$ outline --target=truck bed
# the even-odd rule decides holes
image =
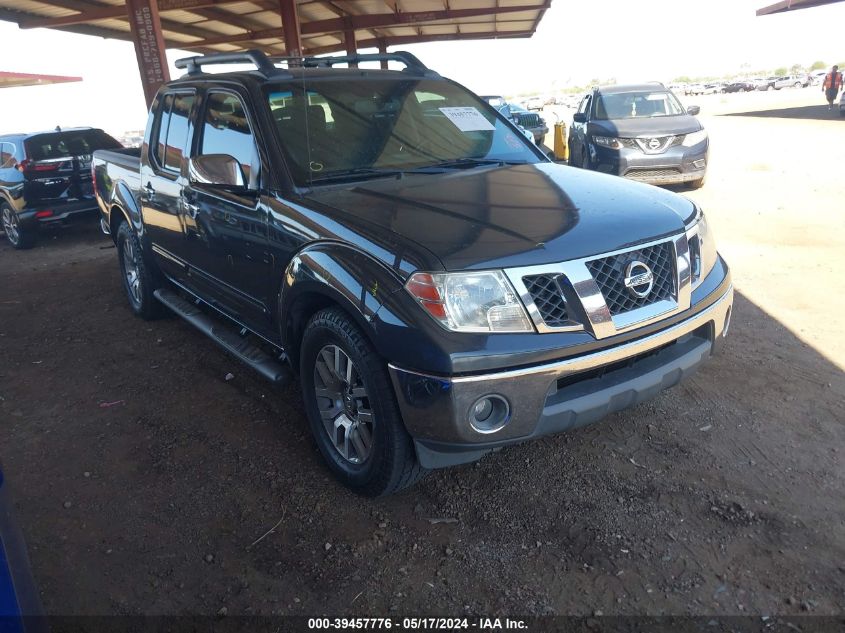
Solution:
[[[125,148],[116,150],[97,150],[95,153],[96,156],[106,162],[118,165],[128,170],[136,171],[140,171],[140,164],[141,148]]]

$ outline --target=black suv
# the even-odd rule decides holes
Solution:
[[[709,148],[708,134],[695,116],[700,112],[696,105],[685,109],[675,95],[661,84],[651,83],[638,85],[618,85],[595,88],[583,98],[574,117],[569,136],[570,165],[658,185],[686,183],[693,188],[701,187],[705,179]]]
[[[13,247],[20,249],[30,248],[35,242],[39,224],[60,221],[79,214],[87,214],[96,217],[97,206],[91,183],[90,165],[94,150],[120,148],[121,144],[102,130],[93,128],[62,129],[52,131],[30,134],[12,134],[0,136],[0,216],[6,237]]]

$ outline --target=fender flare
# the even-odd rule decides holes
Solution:
[[[108,220],[110,229],[114,228],[114,221],[112,215],[114,210],[118,209],[122,216],[133,228],[139,236],[143,233],[143,223],[140,207],[131,190],[126,183],[122,181],[118,181],[113,188],[107,206],[109,210],[109,215]]]
[[[291,259],[284,273],[278,295],[279,328],[282,344],[296,369],[298,362],[299,341],[308,319],[317,310],[330,304],[337,304],[352,317],[380,354],[384,357],[387,351],[376,335],[374,324],[376,314],[395,292],[403,287],[398,275],[373,257],[349,244],[330,241],[323,241],[307,245]]]

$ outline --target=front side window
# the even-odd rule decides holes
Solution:
[[[232,93],[212,92],[208,96],[199,151],[200,155],[217,154],[226,154],[232,156],[241,164],[247,181],[251,181],[252,171],[258,164],[255,140],[242,101]]]
[[[523,163],[539,162],[539,158],[519,132],[495,113],[487,104],[470,92],[447,81],[423,79],[372,78],[353,82],[333,81],[279,83],[267,88],[267,101],[296,184],[303,186],[337,177],[398,170],[423,170],[449,163],[468,164],[472,161]]]
[[[600,95],[596,101],[595,112],[596,119],[605,120],[675,116],[684,114],[684,109],[678,100],[671,92],[663,90],[645,91],[606,94]]]

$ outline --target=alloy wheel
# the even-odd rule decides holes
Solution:
[[[14,245],[18,244],[20,237],[20,235],[17,218],[13,211],[8,207],[3,207],[2,220],[4,230],[9,241]]]
[[[128,291],[131,297],[136,304],[141,304],[141,293],[139,268],[135,251],[134,245],[131,239],[126,239],[123,243],[122,256],[124,273],[124,277]]]
[[[352,464],[363,464],[371,454],[373,446],[374,416],[370,406],[369,397],[360,374],[349,356],[338,345],[326,345],[318,352],[314,368],[314,386],[318,409],[324,429],[332,446],[343,459]]]

